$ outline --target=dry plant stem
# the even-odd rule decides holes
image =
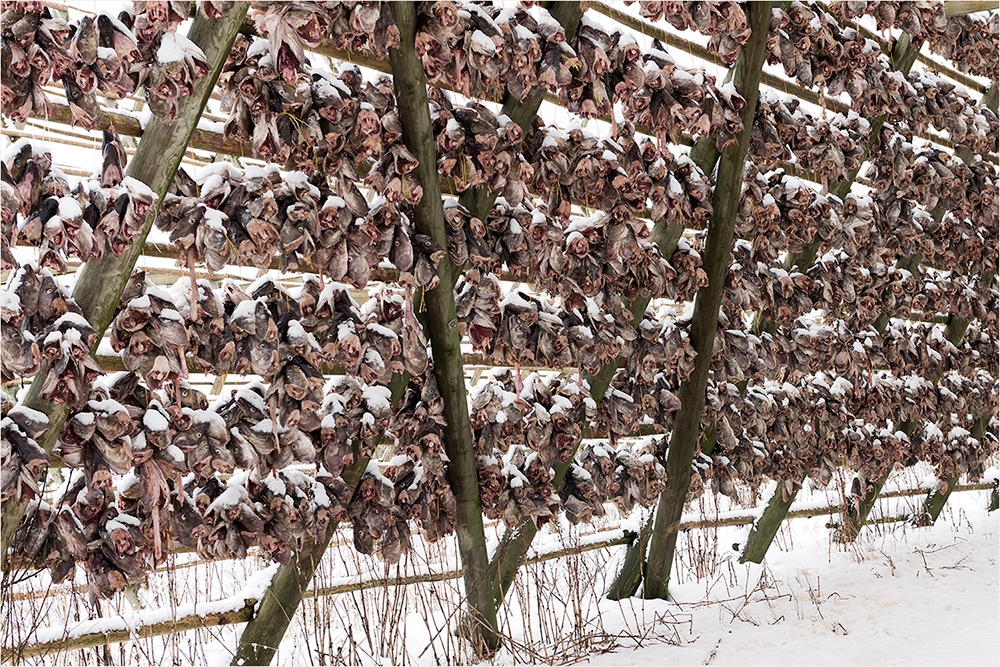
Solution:
[[[0,660],[8,661],[16,657],[20,659],[44,656],[68,648],[80,648],[127,641],[134,637],[126,632],[114,632],[107,635],[100,633],[87,634],[68,640],[25,645],[16,650],[6,645],[0,651]],[[373,580],[349,584],[317,588],[305,591],[303,599],[322,598],[345,593],[384,588],[387,584],[408,585],[453,580],[462,576],[463,570],[455,570]],[[248,608],[225,613],[218,617],[209,615],[203,624],[199,615],[186,616],[167,623],[144,626],[136,631],[142,639],[208,626],[244,622],[251,616],[255,601],[248,601]],[[534,564],[596,550],[627,544],[634,536],[626,535],[576,546],[527,558],[525,563]],[[751,524],[754,520],[752,513],[723,518],[682,522],[680,531],[716,528]],[[787,519],[793,519],[836,514],[841,507],[837,505],[788,511]],[[991,491],[996,488],[991,482],[956,486],[954,492]],[[897,490],[886,493],[883,497],[909,497],[924,494],[923,488]],[[42,593],[22,596],[14,599],[30,599],[51,595],[53,590]],[[889,517],[880,521],[901,521],[900,517]],[[85,592],[85,588],[81,588],[78,592]]]
[[[700,290],[695,301],[690,338],[697,355],[694,370],[680,388],[679,396],[682,407],[675,417],[665,468],[668,483],[660,496],[644,581],[644,598],[666,598],[669,578],[684,500],[689,483],[691,462],[699,441],[700,422],[725,279],[730,263],[735,221],[746,158],[758,96],[760,76],[765,57],[772,2],[760,2],[750,6],[749,22],[752,32],[735,65],[733,80],[737,91],[747,102],[741,113],[743,127],[735,142],[723,151],[718,164],[718,174],[713,200],[714,212],[710,223],[703,256],[709,284]]]
[[[181,161],[248,8],[247,2],[240,2],[227,17],[210,21],[199,14],[193,21],[188,37],[204,51],[211,68],[209,73],[197,81],[194,95],[181,99],[178,119],[167,122],[154,117],[143,132],[143,139],[128,166],[126,175],[145,183],[158,195],[158,199],[145,221],[143,228],[126,251],[117,257],[109,253],[100,261],[91,260],[85,266],[72,294],[87,319],[100,338],[112,320],[122,292],[138,258],[142,252],[145,240]],[[50,425],[39,443],[48,453],[52,451],[67,415],[62,407],[39,399],[49,366],[46,362],[35,377],[23,404],[47,414]],[[5,557],[12,538],[24,514],[25,506],[11,499],[3,504],[0,556]]]
[[[297,550],[288,564],[279,567],[256,612],[244,630],[232,662],[233,665],[269,665],[290,623],[303,599],[308,596],[308,588],[318,565],[337,528],[337,522],[331,522],[324,539],[318,542],[308,538],[301,549]],[[342,480],[354,491],[371,459],[358,457],[360,452],[355,448],[355,461],[342,472]],[[390,383],[391,396],[390,401],[393,406],[397,404],[409,380],[409,374],[394,375]]]
[[[796,494],[796,492],[784,493],[780,484],[758,521],[754,523],[739,559],[741,563],[750,562],[761,563],[781,524],[785,518]],[[911,45],[909,35],[903,32],[893,46],[891,59],[895,67],[905,76],[909,73],[920,49],[920,45]],[[804,272],[814,263],[820,240],[816,239],[789,260],[789,267],[797,267],[799,271]],[[847,179],[832,184],[829,189],[830,193],[843,199],[848,193],[860,169],[850,171]],[[886,120],[887,116],[883,115],[871,123],[872,127],[871,137],[865,150],[866,160]],[[874,497],[863,499],[866,504],[870,501],[869,512],[885,480],[875,485]],[[881,325],[883,331],[889,320],[881,316],[875,326]],[[773,323],[760,322],[760,328],[773,330]],[[805,479],[804,475],[798,481],[800,486]]]
[[[473,647],[478,655],[491,655],[500,645],[493,599],[471,426],[468,410],[465,381],[453,286],[457,269],[446,253],[438,265],[439,286],[425,293],[426,330],[433,350],[434,370],[444,405],[444,444],[449,459],[448,476],[457,504],[455,521],[470,616],[473,623],[468,626]],[[423,66],[415,51],[416,9],[412,1],[391,4],[392,12],[400,31],[400,49],[390,49],[389,54],[404,144],[420,161],[415,173],[423,188],[423,196],[414,208],[414,225],[416,232],[429,235],[441,248],[449,247],[441,196],[434,137]]]

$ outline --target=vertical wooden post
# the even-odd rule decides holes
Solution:
[[[328,538],[321,543],[308,542],[289,564],[280,568],[257,612],[244,632],[233,664],[268,664],[284,634],[319,561],[329,542]],[[538,109],[545,96],[545,89],[539,89],[522,102],[507,94],[501,112],[507,115],[527,133],[536,117]],[[497,195],[482,186],[465,191],[459,201],[475,216],[485,220],[495,201]],[[564,27],[568,40],[574,35],[582,17],[582,10],[577,2],[548,2],[550,13]],[[493,580],[492,589],[497,590],[496,563],[491,563],[489,578]],[[399,383],[395,377],[392,386],[401,390],[406,386],[406,379]],[[502,596],[494,603],[497,610],[502,602]],[[399,398],[393,389],[393,404]],[[359,469],[363,470],[368,462],[366,458]],[[526,553],[530,540],[523,546]],[[508,542],[512,536],[508,534],[504,536]],[[457,280],[457,270],[451,280]],[[355,483],[347,482],[353,488]]]
[[[531,129],[541,104],[545,98],[547,91],[544,87],[538,87],[521,102],[508,92],[505,95],[500,113],[507,116],[521,128],[526,136]],[[544,2],[543,5],[554,19],[564,28],[567,43],[574,38],[583,15],[582,9],[579,2]],[[459,203],[464,206],[476,217],[486,220],[498,196],[498,192],[491,192],[487,186],[479,186],[466,190],[459,198]]]
[[[752,562],[760,564],[795,499],[796,491],[789,491],[784,488],[784,483],[779,482],[778,487],[770,499],[763,513],[754,523],[739,558],[740,563]],[[798,481],[800,486],[804,481],[806,476],[801,476]],[[734,548],[740,548],[737,543]]]
[[[639,533],[628,546],[624,560],[616,578],[607,591],[606,596],[608,600],[620,600],[628,598],[634,595],[642,581],[645,565],[645,556],[653,529],[655,514],[651,512],[640,528]]]
[[[691,461],[697,446],[706,387],[726,275],[730,264],[735,221],[747,152],[755,114],[771,16],[772,2],[759,2],[749,6],[750,37],[744,46],[734,68],[734,81],[737,92],[747,101],[741,112],[742,128],[735,142],[724,150],[720,158],[713,201],[713,213],[703,254],[703,265],[710,282],[696,296],[690,338],[697,355],[693,373],[680,387],[681,408],[675,417],[666,463],[667,484],[658,504],[644,581],[644,598],[666,598],[669,578],[684,501],[689,482]]]
[[[294,553],[290,562],[278,568],[269,586],[243,631],[231,665],[269,665],[273,658],[314,576],[316,570],[337,528],[337,522],[331,522],[323,539],[315,541],[307,537],[302,547]],[[341,472],[341,477],[352,491],[356,489],[371,458],[359,458],[359,449],[355,447],[354,462]],[[389,386],[391,392],[390,404],[395,407],[409,382],[410,374],[403,373],[392,377]]]
[[[634,595],[642,581],[646,555],[651,534],[655,514],[650,514],[640,531],[638,538],[628,545],[625,557],[618,574],[606,593],[606,597],[611,600],[621,600]],[[690,154],[691,158],[707,177],[714,171],[720,154],[712,137],[702,137],[695,141]],[[658,224],[654,228],[652,237],[658,244],[664,257],[670,258],[683,231],[683,225],[677,224],[667,226]],[[713,432],[708,439],[712,441],[709,449],[702,448],[707,455],[714,447],[715,436]],[[746,385],[743,381],[741,391]]]
[[[187,36],[205,52],[210,72],[196,81],[194,95],[180,98],[178,118],[174,120],[152,119],[144,130],[136,152],[129,163],[125,175],[146,183],[159,197],[145,221],[143,228],[126,251],[117,257],[107,253],[100,261],[91,259],[82,270],[73,292],[73,297],[94,330],[101,336],[111,323],[121,295],[188,145],[246,14],[249,3],[241,1],[226,17],[210,20],[198,13]],[[48,453],[52,452],[68,413],[61,406],[42,401],[39,396],[51,363],[45,362],[36,375],[23,404],[48,415],[49,426],[39,443]],[[3,523],[0,533],[0,556],[5,558],[11,541],[25,512],[25,506],[11,499],[5,502],[2,509]]]
[[[943,507],[956,485],[958,480],[957,476],[948,476],[946,491],[940,492],[936,489],[931,491],[925,500],[923,509],[918,515],[917,519],[920,525],[931,525],[936,521]],[[969,321],[957,315],[951,315],[946,326],[946,334],[950,342],[957,346],[968,327]],[[996,115],[1000,96],[996,82],[985,92],[980,104],[989,109]],[[990,415],[981,415],[974,430],[979,432],[972,437],[981,438],[990,422]],[[956,149],[955,154],[966,162],[972,161],[973,155],[966,149]],[[983,283],[987,288],[992,284],[996,276],[995,272],[988,272],[984,277]]]
[[[958,483],[958,475],[948,475],[946,486],[943,491],[936,488],[930,491],[925,499],[923,507],[916,517],[916,524],[922,526],[929,526],[935,523],[948,499]],[[976,423],[971,432],[971,436],[977,439],[982,439],[991,418],[990,415],[983,415]],[[996,488],[992,493],[996,495]]]
[[[426,330],[433,350],[434,371],[444,403],[444,445],[449,459],[448,476],[456,501],[456,526],[470,616],[470,638],[478,655],[489,656],[500,646],[491,584],[489,555],[487,551],[479,491],[476,458],[468,409],[459,330],[457,326],[454,289],[458,270],[446,252],[438,267],[440,286],[425,293]],[[427,94],[427,85],[422,63],[415,51],[416,11],[414,2],[397,2],[390,6],[400,32],[400,47],[389,51],[404,145],[417,157],[419,164],[415,172],[423,190],[423,196],[414,209],[414,229],[431,237],[442,248],[448,248],[434,136]]]

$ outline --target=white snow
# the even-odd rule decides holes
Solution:
[[[139,310],[149,308],[151,305],[151,301],[149,295],[145,295],[131,299],[127,305],[127,307]]]
[[[391,409],[390,399],[391,395],[391,391],[387,386],[378,386],[367,387],[361,395],[371,410],[376,411],[385,411]]]
[[[122,185],[132,193],[140,195],[144,195],[155,201],[158,197],[148,185],[132,177],[125,177],[122,182]]]
[[[488,55],[494,55],[496,52],[496,44],[480,30],[475,30],[471,37],[474,45],[483,52]]]
[[[158,432],[167,430],[169,426],[169,422],[165,416],[156,409],[147,409],[143,416],[143,426],[148,430]]]
[[[204,52],[194,43],[182,35],[168,32],[163,35],[156,57],[159,62],[164,63],[179,61],[183,61],[188,54],[198,57],[205,62],[206,58]]]
[[[58,203],[58,217],[65,219],[70,219],[82,216],[83,212],[77,200],[70,196],[64,196],[59,198]]]

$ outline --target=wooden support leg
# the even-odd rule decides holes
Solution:
[[[916,516],[916,524],[922,526],[929,526],[935,523],[958,481],[958,475],[948,475],[946,484],[944,489],[936,488],[929,492],[925,500],[923,510]],[[972,431],[972,437],[981,440],[990,420],[990,415],[983,415],[976,423]]]
[[[778,487],[768,503],[762,515],[754,524],[749,535],[739,558],[740,563],[752,562],[760,564],[794,501],[797,492],[788,492],[784,490],[784,483],[779,483]],[[805,479],[804,475],[799,481],[800,487]],[[738,549],[738,544],[733,546]]]
[[[957,484],[958,480],[957,476],[948,476],[946,482],[944,490],[937,488],[930,491],[926,497],[923,509],[916,518],[917,525],[924,526],[929,526],[935,523],[952,492]]]
[[[891,471],[891,467],[884,475],[874,482],[872,487],[863,495],[858,506],[849,505],[843,519],[843,524],[834,538],[840,542],[852,542],[856,540],[872,509]]]
[[[609,589],[606,596],[610,600],[621,600],[633,596],[641,583],[645,564],[645,556],[653,527],[655,514],[651,513],[641,527],[639,535],[629,544],[624,562],[617,577]]]

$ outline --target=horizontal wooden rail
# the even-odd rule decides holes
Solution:
[[[945,13],[948,17],[1000,9],[1000,4],[997,0],[973,1],[967,1],[951,0],[945,3]]]
[[[242,623],[247,622],[252,617],[257,600],[247,598],[243,607],[235,610],[201,614],[194,614],[173,620],[163,621],[128,629],[113,630],[106,633],[97,632],[74,637],[27,645],[21,648],[3,647],[0,651],[0,659],[4,662],[21,661],[27,658],[37,658],[52,654],[116,643],[120,643],[135,639],[145,639],[190,630]]]
[[[109,373],[127,370],[124,365],[121,357],[117,356],[99,354],[94,356],[105,372]],[[467,366],[498,367],[481,353],[463,353],[463,363]],[[322,364],[318,370],[325,376],[334,376],[345,375],[345,368],[339,364]],[[578,368],[570,367],[549,368],[545,366],[524,364],[520,367],[526,371],[548,371],[577,372]],[[191,362],[189,361],[188,368],[190,373],[205,373]]]
[[[121,643],[135,638],[142,639],[199,628],[246,622],[252,615],[256,600],[248,600],[242,609],[214,614],[185,616],[176,620],[152,624],[128,630],[88,634],[63,640],[31,644],[19,648],[3,647],[0,656],[5,661],[28,658],[113,643]],[[453,580],[463,576],[463,569],[422,573],[405,577],[379,578],[309,590],[304,594],[304,598],[323,597],[344,593],[396,586]],[[538,563],[597,550],[628,544],[636,537],[633,532],[616,530],[610,531],[607,539],[592,541],[559,550],[535,555],[528,558],[527,563]],[[741,514],[722,518],[683,521],[679,526],[682,531],[753,524],[757,514]],[[801,518],[841,513],[843,506],[838,505],[791,510],[785,518]],[[922,488],[912,488],[883,493],[879,498],[889,498],[922,495],[928,490]],[[954,492],[993,490],[996,484],[989,482],[960,485],[955,488]],[[904,516],[886,518],[886,520],[906,520]]]
[[[32,123],[31,127],[39,128],[39,131],[28,131],[13,129],[4,129],[4,135],[12,137],[25,138],[51,144],[92,149],[99,152],[102,147],[102,140],[90,137],[73,135],[69,133],[61,133],[56,136],[39,136],[40,132],[54,132],[56,128],[47,128],[38,123]],[[184,159],[185,163],[200,167],[211,164],[209,160],[186,152]],[[71,168],[73,175],[87,177],[91,176],[95,173]],[[131,159],[137,149],[124,147],[127,158]],[[58,167],[66,173],[70,173],[63,167]]]
[[[623,25],[674,47],[688,52],[701,59],[723,67],[729,67],[719,55],[654,25],[597,0],[593,0],[589,3],[591,8]],[[766,86],[800,98],[813,104],[847,115],[852,110],[850,106],[836,99],[805,88],[791,81],[763,71],[761,80]],[[924,139],[953,150],[956,146],[951,141],[928,132],[914,134]],[[961,82],[966,85],[972,84],[976,90],[984,90],[983,86],[954,71],[956,76],[966,80]],[[1000,158],[993,153],[982,157],[1000,165]],[[889,47],[882,39],[879,43],[884,50]],[[951,76],[952,72],[948,71],[947,75]],[[939,70],[945,69],[938,65]]]

